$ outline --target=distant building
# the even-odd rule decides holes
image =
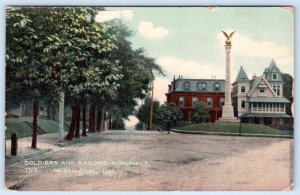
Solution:
[[[180,108],[183,113],[185,121],[191,121],[192,113],[195,107],[199,101],[204,102],[207,106],[210,116],[210,121],[213,122],[217,121],[222,115],[222,107],[224,104],[225,80],[213,79],[183,79],[180,75],[180,77],[176,79],[174,78],[169,87],[168,93],[166,93],[168,103],[173,103]]]
[[[232,84],[233,88],[232,97],[234,106],[235,116],[240,117],[244,120],[254,123],[270,125],[275,127],[284,123],[282,119],[292,117],[286,114],[286,105],[290,103],[290,101],[284,97],[283,90],[283,84],[282,73],[276,65],[273,59],[267,69],[266,67],[263,75],[257,77],[255,74],[251,80],[250,80],[242,66],[235,80]]]

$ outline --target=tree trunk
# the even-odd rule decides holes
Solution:
[[[72,115],[70,127],[68,133],[65,138],[65,139],[69,141],[73,139],[75,129],[76,121],[76,106],[72,106]]]
[[[86,131],[86,107],[84,104],[82,107],[82,124],[83,128],[82,132],[82,136],[85,136],[83,137],[87,136]]]
[[[80,105],[77,105],[76,108],[76,127],[75,134],[75,138],[79,138],[80,136]]]
[[[103,106],[102,109],[101,114],[100,129],[101,130],[105,130],[105,106]]]
[[[112,122],[111,120],[113,119],[109,118],[108,121],[108,130],[111,130]]]
[[[51,120],[51,107],[49,106],[47,106],[47,119]]]
[[[111,118],[110,117],[109,124],[109,130],[112,130],[113,123],[112,125],[113,122],[113,119]]]
[[[39,111],[39,100],[37,97],[34,101],[33,106],[33,130],[32,143],[31,148],[32,148],[36,149],[37,145],[37,141],[38,129],[38,123],[37,123]]]
[[[97,119],[96,123],[97,121],[96,126],[96,130],[99,131],[100,131],[101,127],[101,114],[102,116],[101,109],[103,108],[98,108],[97,111],[97,116],[96,121]]]
[[[95,103],[93,102],[91,102],[90,106],[89,121],[89,131],[87,131],[91,133],[95,132]]]
[[[52,120],[57,121],[56,113],[57,114],[56,106],[54,106],[51,108],[52,112]],[[55,105],[56,105],[56,104],[55,103]]]
[[[116,120],[112,119],[111,126],[111,130],[114,130],[115,126],[115,121]]]

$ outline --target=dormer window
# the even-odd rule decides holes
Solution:
[[[214,85],[214,90],[216,91],[220,91],[220,83],[219,82],[215,82]]]
[[[277,73],[273,73],[272,75],[272,79],[275,80],[277,80]]]
[[[190,89],[190,82],[184,82],[183,86],[184,84],[184,90],[189,91]]]
[[[207,86],[205,82],[202,82],[198,83],[198,90],[201,91],[206,91],[207,87]]]

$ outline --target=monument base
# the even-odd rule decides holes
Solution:
[[[222,122],[232,122],[232,123],[236,122],[240,122],[239,118],[238,120],[237,117],[234,117],[233,106],[230,104],[226,104],[223,106],[222,113],[222,117],[218,119],[220,120],[217,121]]]
[[[234,117],[230,118],[219,118],[218,122],[225,123],[239,123],[240,121],[238,118]]]

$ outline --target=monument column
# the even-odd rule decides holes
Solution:
[[[234,33],[233,31],[229,36],[224,32],[222,31],[226,37],[227,39],[225,42],[226,64],[226,71],[225,90],[225,101],[224,105],[222,109],[222,116],[219,120],[219,121],[224,122],[238,122],[237,118],[234,117],[231,95],[231,38]]]

